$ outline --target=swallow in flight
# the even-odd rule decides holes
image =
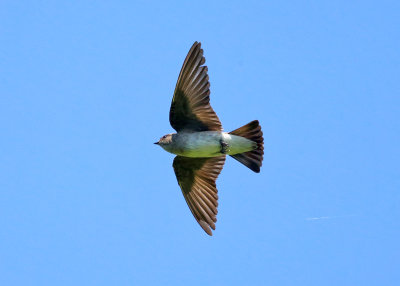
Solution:
[[[189,51],[181,69],[174,92],[169,115],[170,124],[178,132],[165,135],[156,143],[167,151],[177,155],[172,163],[177,180],[187,204],[198,223],[208,235],[212,235],[211,229],[215,230],[218,201],[217,189],[215,182],[223,167],[226,155],[229,155],[253,171],[259,173],[263,158],[263,135],[259,122],[255,120],[231,132],[224,132],[220,121],[210,104],[210,86],[207,66],[204,66],[205,60],[201,43],[195,42]]]

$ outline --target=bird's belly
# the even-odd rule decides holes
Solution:
[[[179,143],[180,147],[178,150],[177,154],[182,156],[191,157],[212,157],[221,156],[221,144],[220,142],[222,133],[218,132],[205,131],[203,132],[190,133],[182,135],[181,139]]]
[[[178,142],[179,148],[176,148],[173,153],[183,156],[190,157],[213,157],[220,156],[225,154],[230,155],[246,152],[253,150],[256,146],[255,142],[242,137],[229,134],[225,132],[206,131],[202,132],[190,133],[180,135]],[[223,147],[222,144],[226,144],[226,147]]]

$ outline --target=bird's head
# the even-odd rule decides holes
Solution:
[[[172,143],[172,134],[168,134],[163,136],[158,140],[160,141],[153,143],[159,145],[164,148],[165,147]]]

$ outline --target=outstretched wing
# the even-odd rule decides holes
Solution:
[[[218,199],[216,184],[215,182],[223,167],[225,160],[225,156],[208,158],[191,158],[179,156],[176,156],[173,163],[173,167],[180,187],[187,203],[194,217],[206,233],[211,236],[212,232],[211,229],[215,230],[216,217],[217,213]]]
[[[203,55],[203,51],[201,48],[201,43],[195,42],[188,53],[181,69],[173,96],[169,117],[171,126],[178,132],[184,129],[192,131],[222,131],[222,126],[216,114],[209,103],[210,99],[209,78],[207,74],[208,69],[207,66],[202,66],[205,62]]]

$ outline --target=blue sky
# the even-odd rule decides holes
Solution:
[[[399,1],[204,1],[198,2],[98,1],[1,1],[0,9],[0,285],[395,285],[400,282],[399,211],[400,68]],[[227,132],[258,118],[264,131],[265,155],[261,174],[255,174],[229,157],[217,182],[220,198],[217,228],[213,237],[208,237],[196,223],[185,203],[172,169],[173,156],[153,144],[160,136],[173,131],[169,124],[168,113],[177,77],[186,54],[194,41],[202,41],[211,81],[211,103]]]

